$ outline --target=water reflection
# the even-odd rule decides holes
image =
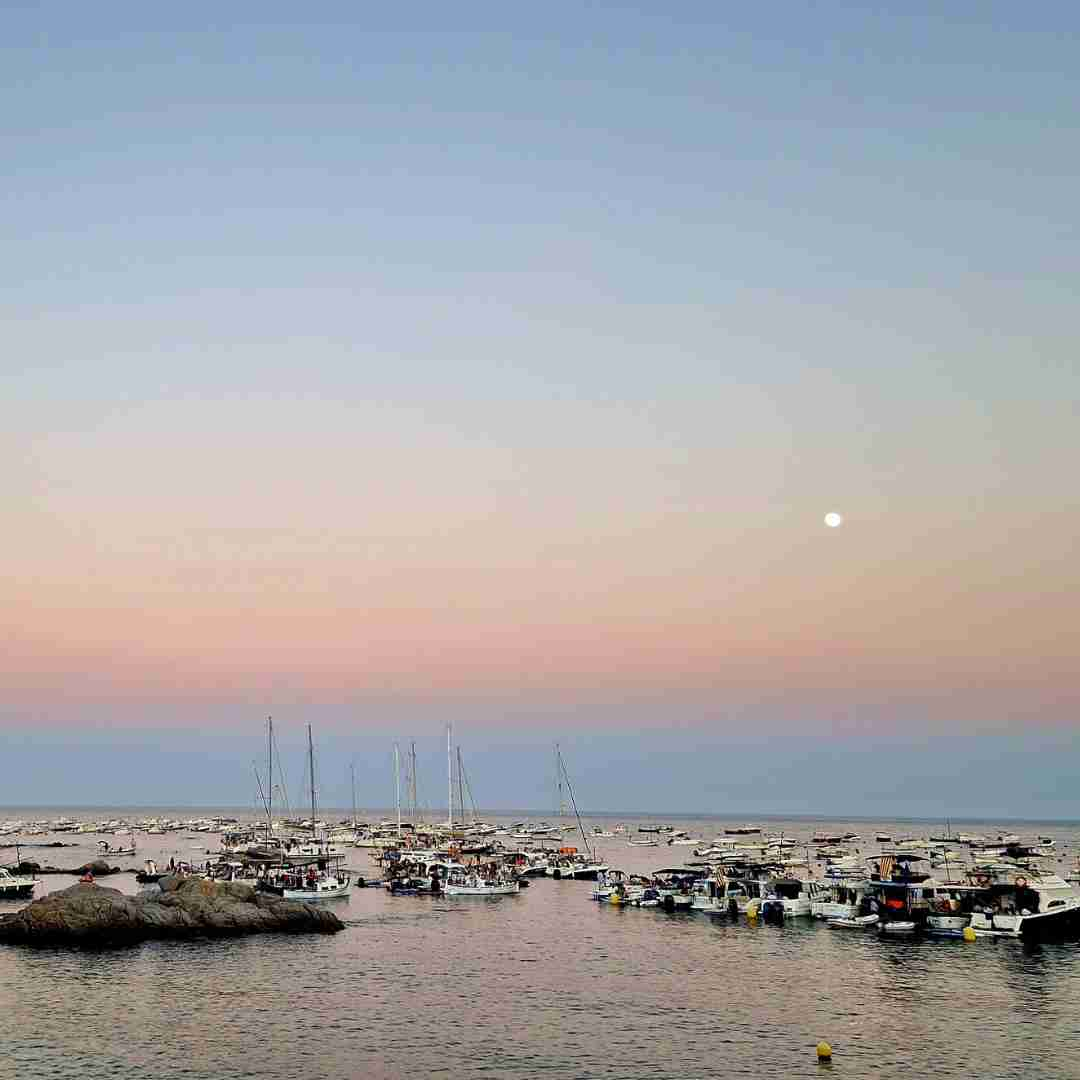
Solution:
[[[280,1078],[363,1075],[388,1080],[406,1075],[515,1078],[648,1076],[652,1080],[706,1076],[942,1076],[1080,1076],[1080,1034],[1074,1020],[1080,1000],[1080,968],[1076,943],[1030,946],[1014,941],[882,941],[874,934],[831,930],[808,922],[778,927],[590,903],[588,883],[545,880],[511,898],[390,897],[378,889],[358,890],[338,907],[349,928],[334,938],[263,937],[190,943],[156,942],[121,951],[0,950],[0,1009],[7,1031],[5,1066],[24,1077],[70,1077],[91,1057],[95,1075]],[[631,849],[610,840],[606,850],[615,865],[643,870],[670,860],[670,853]],[[826,1037],[836,1052],[831,1071],[817,1065],[813,1047]],[[784,829],[809,835],[817,823],[791,822]],[[134,893],[131,878],[108,881]],[[52,879],[47,888],[66,887],[71,879]]]

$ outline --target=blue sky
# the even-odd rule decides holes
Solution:
[[[765,749],[739,758],[748,798],[782,772],[794,800],[825,811],[821,783],[796,767],[805,738],[837,761],[837,791],[868,801],[863,754],[910,732],[904,776],[915,783],[925,733],[977,740],[1012,760],[1008,731],[1054,749],[1077,715],[1075,431],[1079,43],[1075,6],[783,4],[759,9],[706,4],[413,5],[391,11],[348,4],[154,7],[8,4],[0,53],[6,181],[0,194],[0,311],[6,331],[0,366],[0,474],[9,576],[0,593],[9,624],[0,681],[0,738],[37,763],[36,740],[87,737],[124,778],[160,771],[159,732],[174,753],[219,731],[220,774],[191,770],[192,799],[222,801],[256,717],[280,710],[313,722],[332,740],[387,740],[398,730],[434,731],[459,716],[493,742],[560,725],[599,747],[633,730],[641,754],[623,766],[658,807],[703,809],[676,779],[653,784],[650,732],[677,729],[679,754],[737,743],[746,722],[787,745],[788,772]],[[1057,749],[1029,759],[1007,807],[1059,790]],[[983,776],[957,767],[948,801],[989,811]],[[48,802],[73,782],[50,772],[32,780]],[[891,811],[934,801],[905,783]],[[822,530],[826,510],[844,511],[843,529]]]

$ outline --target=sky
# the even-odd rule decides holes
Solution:
[[[749,11],[716,4],[415,4],[389,11],[331,1],[310,10],[274,2],[159,10],[122,2],[105,6],[8,4],[0,50],[4,183],[0,188],[0,485],[5,574],[0,577],[0,745],[12,803],[146,801],[139,780],[169,778],[171,801],[245,804],[267,714],[299,744],[312,723],[329,777],[360,756],[383,782],[392,740],[418,738],[435,750],[447,720],[489,773],[498,806],[545,796],[551,740],[567,741],[593,808],[857,813],[869,799],[889,810],[1073,815],[1062,785],[1079,771],[1076,438],[1080,13],[1068,4],[777,4]],[[986,770],[940,766],[966,757],[1014,781],[990,796]],[[884,804],[864,772],[892,772]]]

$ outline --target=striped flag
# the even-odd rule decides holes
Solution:
[[[879,876],[881,880],[890,880],[896,861],[895,856],[887,855],[880,858],[879,863]]]

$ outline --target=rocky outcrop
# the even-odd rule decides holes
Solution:
[[[15,868],[15,872],[28,875],[64,875],[79,876],[89,873],[96,878],[113,874],[128,872],[117,866],[111,866],[105,861],[101,859],[94,859],[77,868],[59,868],[51,866],[41,866],[35,862],[29,861],[23,861]]]
[[[154,938],[226,937],[266,932],[336,932],[345,928],[334,913],[309,904],[283,900],[239,883],[217,883],[199,878],[170,877],[162,880],[160,893],[130,897],[114,889],[82,883],[38,899],[16,913],[0,917],[0,944],[56,945],[65,944],[126,944]]]

